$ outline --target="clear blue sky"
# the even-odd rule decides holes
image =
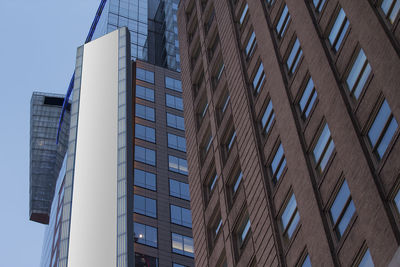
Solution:
[[[33,91],[65,93],[74,68],[74,62],[76,50],[84,41],[98,6],[100,0],[0,0],[0,151],[0,267],[31,267],[39,266],[44,232],[44,226],[30,221],[28,217],[29,173],[29,125],[30,99]]]

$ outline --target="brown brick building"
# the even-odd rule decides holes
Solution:
[[[389,266],[400,266],[400,192],[400,147],[398,122],[400,118],[400,31],[399,0],[181,0],[178,12],[178,18],[190,188],[196,266]]]

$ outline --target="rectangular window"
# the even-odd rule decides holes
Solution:
[[[236,193],[241,182],[243,177],[242,171],[239,171],[236,176],[234,180],[233,187],[233,194],[235,194]]]
[[[135,146],[135,161],[141,162],[147,164],[154,166],[156,166],[156,153],[154,150],[136,145]]]
[[[175,172],[187,175],[188,173],[187,161],[184,159],[179,158],[174,156],[169,155],[169,170]]]
[[[191,211],[188,209],[187,209],[177,206],[171,204],[170,206],[171,220],[172,223],[180,225],[187,227],[192,228],[192,224]]]
[[[185,130],[184,123],[184,118],[180,116],[169,113],[167,113],[167,126],[175,128],[181,130]]]
[[[149,101],[154,102],[154,90],[140,85],[136,85],[136,97],[144,99]]]
[[[152,173],[137,169],[134,169],[134,182],[135,186],[143,187],[144,188],[154,191],[156,191],[156,175]]]
[[[364,254],[360,262],[354,266],[361,267],[374,267],[374,264],[371,256],[370,253],[369,249],[367,249]]]
[[[215,169],[214,171],[211,177],[212,177],[212,178],[208,185],[208,190],[210,194],[211,194],[211,193],[215,187],[217,180],[218,180],[218,176],[216,172],[215,173]],[[399,203],[400,201],[400,196],[399,198]]]
[[[155,137],[155,129],[151,127],[146,126],[139,124],[136,123],[135,126],[135,137],[146,141],[154,143],[156,142]]]
[[[276,31],[279,37],[282,38],[285,32],[290,20],[290,15],[288,11],[288,10],[286,3],[280,15],[280,17],[276,26]]]
[[[282,144],[280,144],[278,148],[270,165],[270,169],[272,174],[272,179],[273,183],[276,183],[280,178],[286,166],[286,161]]]
[[[361,48],[360,50],[347,77],[346,82],[348,89],[349,89],[351,94],[357,99],[358,99],[360,95],[371,72],[371,67],[365,55],[364,51]]]
[[[392,112],[385,98],[373,122],[371,127],[368,132],[368,137],[374,153],[381,159],[388,147],[398,127],[398,124],[392,113]]]
[[[186,152],[186,141],[184,137],[183,137],[168,133],[168,147],[171,148],[185,152]]]
[[[265,75],[263,65],[261,61],[260,64],[254,77],[252,82],[253,86],[254,92],[258,94],[260,91],[262,86],[265,79]]]
[[[165,80],[166,88],[171,89],[175,91],[182,92],[182,85],[180,80],[174,79],[167,76],[165,76]]]
[[[400,8],[400,0],[383,0],[381,4],[381,8],[384,13],[385,14],[387,19],[393,24],[399,12]]]
[[[158,240],[157,235],[157,228],[156,228],[146,225],[134,222],[134,226],[135,242],[146,245],[154,247],[158,247],[157,240]]]
[[[323,172],[331,156],[334,149],[334,143],[329,129],[327,124],[326,123],[321,134],[313,151],[314,158],[317,165],[317,169],[321,174]]]
[[[172,252],[183,255],[188,256],[193,258],[194,256],[193,238],[175,233],[171,233],[172,237]]]
[[[245,46],[245,54],[247,59],[251,57],[255,49],[256,43],[256,37],[254,31],[253,31]]]
[[[319,12],[321,12],[323,8],[326,1],[327,0],[313,0],[313,2],[315,9]]]
[[[154,84],[154,72],[139,68],[136,68],[136,75],[137,79],[150,83]]]
[[[239,247],[241,248],[245,242],[248,235],[251,229],[251,224],[249,219],[248,216],[246,220],[244,220],[244,221],[240,227],[239,226],[238,233]]]
[[[297,203],[294,195],[293,193],[285,208],[281,216],[281,222],[282,226],[283,234],[284,237],[290,239],[292,236],[299,222],[300,218],[299,213],[297,209]]]
[[[308,81],[304,91],[299,102],[299,105],[301,113],[302,118],[306,119],[309,115],[317,97],[317,95],[313,81],[311,77],[310,77]]]
[[[150,121],[155,121],[155,113],[154,108],[153,108],[139,104],[136,104],[136,116]]]
[[[169,179],[170,191],[170,195],[179,198],[184,199],[190,201],[190,196],[189,185],[186,183],[178,181],[173,179]]]
[[[349,223],[355,212],[355,207],[351,197],[350,191],[348,185],[346,181],[344,181],[330,209],[330,214],[334,229],[337,234],[339,239],[340,239],[349,224]]]
[[[293,74],[295,71],[302,56],[302,51],[298,38],[296,38],[296,40],[294,43],[291,51],[286,62],[289,74]]]
[[[245,19],[248,12],[248,5],[247,2],[241,14],[240,21],[239,19],[240,25],[242,25]]]
[[[275,116],[271,100],[270,99],[265,110],[263,116],[261,120],[261,124],[263,131],[264,134],[267,134],[269,131],[274,120]]]
[[[173,267],[187,267],[185,265],[177,264],[178,263],[173,263]]]
[[[338,51],[346,33],[349,26],[349,22],[343,9],[341,8],[336,18],[336,20],[333,25],[329,35],[329,41],[331,45],[334,49],[336,51]]]
[[[149,198],[141,196],[135,194],[134,197],[134,212],[140,214],[151,217],[155,218],[157,217],[156,200]]]
[[[182,111],[183,111],[183,103],[182,98],[178,97],[168,94],[166,94],[166,106],[169,107]]]

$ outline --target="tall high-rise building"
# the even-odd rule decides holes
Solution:
[[[106,3],[93,37],[96,38],[121,27],[128,27],[131,35],[131,56],[134,60],[138,59],[156,65],[177,71],[180,71],[180,66],[179,47],[177,33],[177,18],[176,14],[179,2],[179,0],[108,0]]]
[[[265,0],[261,1],[239,0],[187,0],[180,3],[178,17],[187,148],[196,266],[399,266],[400,258],[400,160],[399,124],[400,116],[400,0]]]
[[[29,190],[29,218],[33,221],[45,224],[49,224],[50,211],[52,203],[57,177],[61,167],[68,143],[70,105],[67,104],[62,128],[60,129],[59,142],[56,144],[56,136],[59,125],[59,120],[64,100],[64,95],[34,92],[31,99],[30,122],[30,137]]]
[[[49,222],[43,247],[42,266],[119,266],[153,266],[193,266],[193,246],[189,188],[187,176],[185,129],[183,115],[182,87],[180,82],[178,45],[176,39],[176,13],[179,1],[117,1],[109,0],[106,4],[99,20],[98,28],[94,31],[93,40],[78,48],[72,94],[68,148],[56,185]]]

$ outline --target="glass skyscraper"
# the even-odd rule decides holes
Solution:
[[[155,65],[178,71],[180,71],[180,65],[179,46],[177,34],[177,18],[176,14],[179,2],[179,0],[109,0],[106,4],[101,16],[93,38],[97,38],[122,27],[128,27],[131,37],[131,56],[134,61],[136,59],[148,62]]]
[[[79,266],[156,267],[160,266],[189,267],[193,266],[194,249],[186,155],[186,145],[183,113],[182,86],[180,79],[180,63],[176,13],[179,1],[110,0],[101,2],[86,43],[77,50],[75,71],[71,84],[73,89],[70,102],[68,150],[57,181],[53,187],[54,194],[43,246],[41,266],[75,267]]]

